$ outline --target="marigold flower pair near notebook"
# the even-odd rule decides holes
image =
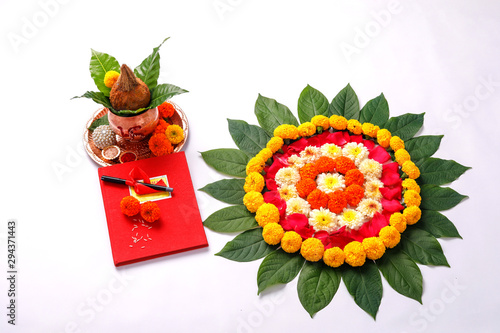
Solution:
[[[153,222],[157,221],[160,217],[160,210],[158,206],[155,202],[149,201],[145,202],[141,204],[138,199],[132,196],[126,196],[121,200],[120,204],[120,208],[122,213],[130,217],[134,216],[140,213],[141,217],[148,222]]]

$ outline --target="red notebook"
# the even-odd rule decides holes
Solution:
[[[135,193],[134,188],[124,185],[100,181],[110,240],[113,259],[116,267],[158,257],[209,246],[208,245],[184,151],[174,154],[104,167],[98,169],[99,179],[104,175],[129,180],[131,169],[139,168],[146,173],[152,183],[163,182],[174,189],[172,193],[166,192],[158,192],[142,195]],[[130,195],[134,196],[142,202],[153,201],[158,204],[161,212],[160,220],[149,223],[142,219],[140,214],[129,218],[121,212],[120,203],[123,198]]]

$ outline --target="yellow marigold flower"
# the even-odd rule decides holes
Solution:
[[[407,174],[409,178],[414,179],[418,178],[420,175],[420,171],[418,167],[411,161],[407,161],[402,164],[402,171]]]
[[[107,71],[104,78],[104,83],[106,87],[111,88],[116,82],[120,74],[118,72],[114,71]]]
[[[302,238],[297,232],[293,231],[286,231],[281,241],[281,246],[284,251],[288,253],[294,253],[298,251],[301,247],[302,243]]]
[[[251,191],[247,193],[246,193],[244,197],[243,198],[243,202],[246,207],[251,213],[255,213],[262,204],[263,206],[264,202],[263,195],[259,192],[255,191]]]
[[[303,137],[307,137],[311,136],[316,133],[316,127],[313,123],[309,122],[302,123],[304,124],[299,125],[298,130],[299,136]]]
[[[392,136],[390,140],[390,146],[395,152],[401,149],[404,149],[405,147],[404,141],[400,138],[397,136]]]
[[[268,142],[266,146],[268,148],[273,152],[273,154],[277,152],[280,148],[281,149],[284,143],[283,139],[280,137],[274,136],[276,137],[272,137]]]
[[[375,129],[375,125],[374,125],[371,123],[370,123],[367,122],[362,124],[362,130],[363,134],[364,134],[371,137],[375,137],[376,135]]]
[[[358,135],[362,134],[362,126],[360,122],[358,120],[354,119],[350,119],[347,123],[347,129],[352,133],[356,135]]]
[[[263,176],[259,173],[255,172],[251,172],[245,179],[244,190],[247,193],[251,191],[262,192],[263,189],[265,185],[265,181]]]
[[[420,193],[420,187],[416,182],[415,180],[410,178],[405,178],[407,179],[403,180],[402,185],[403,189],[412,190],[417,191],[415,192]]]
[[[325,249],[324,251],[324,246],[320,240],[316,238],[309,238],[302,242],[302,243],[300,251],[301,255],[307,260],[312,262],[316,262],[320,260],[323,256]]]
[[[345,130],[347,127],[347,120],[345,117],[337,115],[333,115],[329,118],[330,124],[330,126],[337,130]]]
[[[361,243],[357,241],[353,241],[349,243],[344,247],[345,261],[345,262],[354,267],[362,266],[365,263],[366,259],[366,254]]]
[[[386,226],[381,229],[379,233],[379,237],[387,248],[392,248],[396,246],[400,241],[401,239],[401,235],[400,233],[395,227],[391,226]]]
[[[402,233],[406,230],[407,220],[406,222],[406,217],[402,214],[398,212],[394,213],[390,216],[390,225],[394,227],[401,233]]]
[[[270,203],[264,203],[257,209],[255,218],[258,223],[261,227],[263,227],[269,223],[275,223],[279,222],[280,218],[280,214],[278,208],[274,205]]]
[[[362,244],[364,250],[366,254],[366,257],[371,260],[376,260],[382,257],[385,252],[385,246],[381,239],[377,237],[370,237],[368,238],[363,239]]]
[[[311,120],[312,124],[316,127],[321,127],[324,129],[322,130],[327,130],[330,126],[330,122],[328,117],[321,115],[315,115]]]
[[[286,124],[282,124],[275,128],[274,132],[274,136],[277,136],[283,139],[290,139],[295,140],[299,136],[297,128],[293,125]]]
[[[404,194],[404,201],[407,207],[414,206],[420,206],[421,202],[421,198],[420,194],[413,190],[406,190]]]
[[[279,244],[282,239],[284,235],[284,231],[282,227],[282,226],[277,223],[267,223],[263,228],[262,234],[265,242],[270,245],[274,245]]]
[[[246,167],[246,171],[247,175],[251,173],[252,172],[257,172],[259,173],[264,169],[265,165],[265,160],[260,156],[255,156],[249,161]]]
[[[256,156],[256,157],[260,157],[265,161],[269,160],[273,155],[273,153],[271,149],[267,148],[263,148]]]
[[[345,255],[343,251],[338,247],[334,247],[326,250],[325,251],[323,256],[323,260],[325,264],[331,267],[335,268],[340,266],[344,263],[345,259]]]
[[[173,124],[175,125],[169,125],[166,130],[165,133],[169,141],[173,144],[178,144],[184,140],[184,134],[183,130],[180,126]]]
[[[404,164],[406,161],[410,161],[411,158],[408,152],[404,149],[400,149],[395,152],[395,157],[396,161],[400,166]]]
[[[377,133],[377,141],[379,145],[385,148],[387,148],[390,146],[391,134],[387,129],[380,129]]]
[[[417,206],[412,206],[405,208],[403,211],[403,215],[405,216],[407,224],[410,225],[412,225],[419,221],[421,217],[421,209]]]

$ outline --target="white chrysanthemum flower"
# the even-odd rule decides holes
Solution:
[[[306,163],[305,162],[300,156],[296,155],[293,155],[288,158],[289,167],[293,167],[297,169],[299,169],[303,167]]]
[[[305,149],[300,152],[300,156],[306,164],[307,163],[312,163],[316,161],[321,155],[320,152],[320,148],[313,146],[307,146]]]
[[[338,215],[337,216],[338,223],[340,227],[346,226],[347,229],[352,229],[356,230],[360,228],[364,222],[364,221],[363,217],[361,213],[353,209],[344,209],[342,213]]]
[[[316,182],[318,189],[326,193],[330,193],[339,190],[343,190],[345,187],[345,183],[344,176],[340,174],[334,173],[336,174],[328,173],[323,173],[317,176]]]
[[[310,211],[311,211],[309,202],[299,197],[295,197],[286,201],[286,214],[289,215],[296,213],[303,214],[307,217],[309,217]]]
[[[362,200],[361,200],[357,207],[357,211],[361,213],[362,214],[364,218],[373,218],[374,214],[378,212],[382,212],[382,206],[380,202],[376,200],[370,199],[364,199]]]
[[[322,156],[324,156],[329,157],[334,159],[337,157],[342,156],[342,149],[338,146],[334,144],[323,144],[320,149]]]
[[[309,225],[313,227],[315,231],[319,231],[324,230],[330,233],[338,229],[336,215],[328,210],[323,208],[319,208],[321,209],[316,209],[311,211],[309,219]]]
[[[369,153],[368,149],[361,143],[351,142],[349,143],[348,143],[343,147],[342,152],[343,156],[349,157],[350,159],[354,161],[356,166],[359,166],[362,162],[368,158]]]
[[[380,179],[380,178],[382,174],[382,168],[383,170],[382,164],[372,159],[365,159],[365,160],[361,162],[359,166],[359,170],[365,175],[365,179]]]
[[[278,191],[280,195],[280,197],[286,201],[292,198],[298,197],[298,194],[295,185],[285,185],[283,186],[278,188]]]
[[[298,170],[292,167],[285,167],[278,170],[275,176],[275,180],[278,185],[278,186],[282,187],[286,185],[295,185],[300,179],[300,175]]]
[[[380,180],[376,179],[372,180],[370,180],[365,182],[365,187],[364,185],[365,191],[365,196],[366,198],[375,200],[380,201],[382,197],[382,195],[380,191],[380,188],[384,187],[384,185]]]

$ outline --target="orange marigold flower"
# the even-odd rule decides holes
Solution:
[[[148,222],[153,222],[157,221],[160,217],[160,210],[158,206],[155,202],[149,201],[147,201],[141,205],[140,211],[142,218]]]
[[[323,115],[317,115],[313,117],[312,117],[311,121],[314,126],[323,128],[323,130],[327,130],[330,126],[330,123],[329,118]]]
[[[345,262],[354,267],[358,267],[363,265],[365,263],[366,259],[366,254],[361,243],[357,241],[353,241],[349,243],[344,247],[345,261]]]
[[[169,118],[173,116],[175,112],[175,109],[173,105],[168,102],[163,102],[158,108],[159,113],[162,118]]]
[[[293,125],[286,124],[282,124],[275,128],[274,132],[274,136],[277,136],[282,138],[283,139],[290,139],[295,140],[299,136],[297,128]]]
[[[280,214],[278,208],[274,205],[270,203],[264,203],[257,209],[255,218],[258,223],[261,227],[263,227],[269,223],[275,223],[279,222],[280,218]]]
[[[358,205],[361,200],[364,196],[364,189],[362,186],[355,184],[348,186],[345,191],[345,193],[347,197],[347,202],[349,205],[354,207]]]
[[[421,202],[421,198],[420,194],[413,190],[406,190],[404,194],[404,201],[407,207],[414,206],[420,206]]]
[[[251,172],[245,179],[244,190],[247,193],[251,191],[262,192],[263,189],[265,185],[265,181],[263,176],[259,173],[255,172]]]
[[[270,245],[274,245],[279,244],[282,239],[284,235],[284,230],[280,224],[276,223],[272,222],[274,223],[269,223],[264,226],[263,228],[262,235],[265,242]]]
[[[154,131],[155,134],[164,134],[167,128],[170,124],[164,120],[162,119],[160,119],[157,126],[156,127]]]
[[[161,156],[169,154],[173,152],[173,148],[171,143],[164,134],[155,134],[151,136],[151,137],[148,144],[149,144],[149,148],[154,155],[157,156]]]
[[[184,134],[183,130],[180,126],[173,124],[175,125],[169,125],[166,130],[165,133],[169,141],[173,144],[178,144],[184,140]]]
[[[358,120],[354,119],[350,119],[347,123],[347,129],[352,133],[356,135],[358,135],[362,134],[362,126],[360,122]]]
[[[299,125],[298,130],[299,136],[304,137],[308,137],[314,135],[316,132],[316,127],[313,123],[309,122],[306,122]]]
[[[334,159],[331,158],[326,156],[322,156],[315,162],[318,173],[326,173],[328,172],[333,173],[335,170],[335,163]]]
[[[397,136],[392,136],[390,140],[390,146],[395,152],[401,149],[404,149],[405,147],[404,141],[400,138]]]
[[[105,86],[111,89],[116,82],[117,81],[120,74],[116,71],[109,71],[105,73],[104,82]]]
[[[387,248],[392,248],[396,246],[400,241],[401,239],[401,235],[399,232],[395,227],[391,226],[386,226],[381,229],[379,233],[379,237]]]
[[[347,172],[348,171],[352,169],[356,169],[355,163],[349,158],[345,156],[340,156],[335,159],[335,165],[336,171],[342,174],[346,174]]]
[[[343,251],[338,247],[333,247],[326,250],[325,251],[323,256],[323,260],[325,264],[331,267],[335,268],[340,266],[344,263],[345,259],[345,255]]]
[[[363,134],[364,134],[371,137],[376,137],[376,134],[378,130],[374,124],[366,122],[362,124],[362,130]]]
[[[407,174],[409,178],[414,179],[418,178],[420,175],[420,171],[418,167],[411,161],[407,161],[402,164],[402,171]]]
[[[126,196],[121,200],[120,204],[120,208],[123,214],[127,215],[128,216],[133,216],[139,213],[140,209],[140,203],[138,199],[132,196]]]
[[[381,147],[388,148],[390,145],[391,133],[386,129],[380,129],[377,133],[377,141]]]
[[[371,260],[376,260],[382,257],[385,252],[385,248],[384,244],[380,238],[376,237],[369,237],[362,240],[362,246],[366,254],[366,257]]]
[[[261,156],[257,156],[252,158],[251,158],[246,167],[246,171],[247,175],[251,173],[252,172],[256,172],[260,173],[264,168],[265,166],[265,162]]]
[[[307,197],[307,200],[309,203],[312,209],[327,208],[329,199],[329,196],[325,193],[318,189],[314,189]]]
[[[265,161],[269,160],[273,155],[273,153],[271,149],[267,148],[263,148],[256,156],[256,157],[260,157]]]
[[[263,195],[259,192],[255,191],[251,191],[247,193],[246,193],[243,198],[243,202],[245,206],[251,213],[255,213],[260,206],[264,204],[264,202]]]
[[[394,212],[390,217],[390,225],[394,227],[401,233],[403,233],[406,229],[407,221],[406,223],[406,218],[403,214],[399,212]]]
[[[403,179],[402,185],[403,189],[412,190],[417,191],[415,192],[420,193],[420,187],[416,182],[414,179],[408,178],[404,180]]]
[[[332,212],[336,214],[340,214],[343,210],[343,209],[347,207],[347,195],[343,192],[345,191],[337,190],[333,192],[328,194],[329,198],[328,205],[328,209]]]
[[[325,249],[324,251],[324,246],[320,240],[316,238],[309,238],[302,242],[300,253],[307,260],[312,262],[316,262],[320,260],[323,256]]]
[[[270,149],[273,153],[273,154],[277,152],[280,148],[281,149],[284,143],[283,139],[279,137],[275,136],[271,138],[266,145],[266,147]]]
[[[305,178],[296,183],[296,188],[297,192],[300,197],[305,198],[314,190],[318,187],[316,183],[313,179],[309,178]]]
[[[345,130],[347,127],[347,120],[345,117],[337,115],[332,115],[329,119],[331,127],[337,130]]]
[[[297,232],[293,231],[286,231],[281,241],[281,246],[284,251],[288,253],[294,253],[298,251],[301,247],[302,243],[302,238]]]
[[[421,209],[417,206],[411,206],[404,209],[403,214],[405,216],[407,224],[410,225],[412,225],[419,221],[421,217]]]
[[[315,164],[311,163],[309,163],[300,168],[299,172],[302,180],[307,178],[312,179],[314,180],[318,174],[319,173]]]
[[[348,171],[347,171],[345,175],[345,186],[349,186],[355,184],[362,186],[364,182],[364,176],[362,172],[357,169],[352,169]]]
[[[395,159],[397,163],[401,166],[407,161],[410,161],[411,158],[409,153],[404,149],[400,149],[395,152]]]

